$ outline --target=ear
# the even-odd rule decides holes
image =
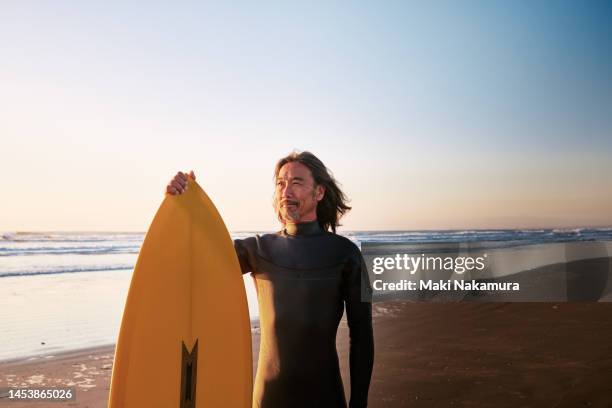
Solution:
[[[317,201],[321,201],[323,198],[325,194],[325,187],[321,185],[317,185],[316,194],[316,199]]]

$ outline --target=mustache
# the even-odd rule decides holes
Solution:
[[[288,199],[284,199],[286,200],[281,200],[279,204],[282,206],[285,205],[297,205],[298,203],[297,201]]]

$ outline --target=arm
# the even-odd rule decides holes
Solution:
[[[368,392],[371,378],[374,356],[374,347],[372,321],[371,288],[364,260],[359,250],[355,248],[356,253],[350,263],[350,269],[345,277],[345,286],[344,295],[350,338],[350,348],[349,357],[351,393],[349,406],[352,408],[367,407]],[[364,296],[364,300],[362,303],[362,291]]]
[[[252,259],[250,255],[248,250],[250,242],[254,238],[249,238],[245,239],[236,239],[233,241],[236,252],[239,262],[242,273],[243,274],[249,273],[254,271]]]

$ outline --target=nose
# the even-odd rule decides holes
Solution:
[[[287,183],[282,189],[280,193],[281,194],[281,198],[291,198],[293,194],[292,191],[291,184],[289,183]]]

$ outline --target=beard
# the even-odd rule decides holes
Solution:
[[[284,202],[280,202],[274,197],[274,204],[278,218],[284,223],[297,223],[301,221],[302,215],[299,210],[300,210],[300,205],[305,203],[294,200],[285,200]],[[312,195],[312,199],[316,198],[316,193],[313,188]],[[288,204],[293,204],[289,207]]]
[[[287,200],[281,203],[275,200],[274,205],[276,210],[277,216],[283,223],[289,222],[290,223],[297,223],[301,219],[301,215],[299,211],[299,202],[292,200]],[[288,204],[293,204],[289,207]]]
[[[286,222],[295,223],[299,222],[301,218],[301,214],[300,214],[298,209],[297,206],[293,207],[291,207],[281,206],[278,211],[280,215],[281,219],[285,220]]]

